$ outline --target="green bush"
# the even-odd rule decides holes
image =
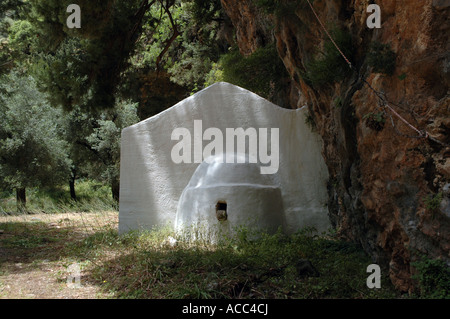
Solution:
[[[253,3],[265,13],[268,14],[273,14],[279,18],[284,18],[288,15],[295,14],[295,11],[300,8],[302,9],[308,6],[307,2],[302,0],[254,0]],[[310,0],[311,4],[314,0]]]
[[[443,260],[431,259],[427,257],[423,257],[419,260],[410,264],[419,272],[412,277],[419,281],[420,293],[422,297],[433,298],[450,298],[450,268]]]
[[[317,127],[313,117],[309,112],[308,114],[305,118],[305,124],[307,124],[313,132]]]
[[[261,8],[264,12],[269,14],[275,12],[276,10],[280,5],[280,2],[282,1],[276,0],[255,0],[254,3],[257,7]]]
[[[331,84],[344,79],[349,74],[351,70],[346,62],[334,45],[330,40],[326,40],[320,53],[308,63],[306,65],[306,72],[303,73],[303,79],[310,85],[316,87],[322,87],[328,84]],[[330,32],[331,36],[347,58],[351,60],[353,55],[351,35],[347,32],[338,28],[333,28]]]
[[[221,58],[220,64],[222,65],[223,71],[222,76],[224,81],[240,86],[254,92],[259,95],[268,99],[283,87],[283,80],[289,76],[282,62],[274,45],[270,45],[256,50],[254,53],[247,57],[242,56],[237,48],[232,50]]]
[[[380,131],[383,129],[386,122],[386,117],[385,112],[381,111],[382,112],[371,112],[363,116],[363,118],[362,118],[365,122],[366,126],[376,131]]]
[[[386,74],[387,75],[392,75],[395,69],[396,57],[395,53],[391,50],[390,45],[377,42],[373,42],[369,47],[369,51],[367,57],[367,64],[373,68],[373,72]]]
[[[221,82],[224,81],[223,78],[223,71],[221,68],[220,64],[216,63],[212,63],[212,67],[209,73],[206,75],[205,80],[204,87],[207,87],[217,82]]]
[[[425,207],[429,210],[434,212],[435,211],[438,209],[442,200],[443,196],[442,192],[440,192],[434,195],[432,194],[424,198]]]

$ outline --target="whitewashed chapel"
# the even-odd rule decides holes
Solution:
[[[322,232],[330,226],[327,205],[327,188],[328,173],[321,153],[322,143],[320,137],[305,124],[306,109],[290,110],[282,108],[247,90],[228,83],[221,82],[214,84],[153,117],[126,128],[122,131],[121,152],[119,232],[170,225],[179,231],[201,223],[207,226],[228,229],[241,225],[254,226],[260,229],[272,231],[281,226],[288,233],[306,226],[312,226]]]

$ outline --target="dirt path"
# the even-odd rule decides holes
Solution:
[[[117,212],[110,213],[94,214],[48,214],[20,216],[0,216],[0,299],[94,299],[111,297],[101,291],[98,285],[88,282],[84,277],[82,264],[79,265],[76,257],[65,255],[65,244],[82,239],[93,230],[99,227],[103,227],[105,223],[117,223]],[[73,280],[68,285],[68,278],[79,275],[80,281],[78,286]],[[79,266],[80,272],[76,272],[76,268],[69,268],[74,264]]]
[[[5,299],[86,299],[102,298],[98,288],[85,282],[79,287],[71,287],[67,285],[66,278],[63,274],[66,270],[58,264],[42,262],[42,263],[30,265],[31,264],[16,263],[10,264],[2,267],[2,271],[7,273],[0,276],[0,298]]]

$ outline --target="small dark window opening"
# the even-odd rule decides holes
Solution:
[[[224,201],[218,201],[216,205],[216,216],[219,221],[223,221],[227,220],[227,203]]]

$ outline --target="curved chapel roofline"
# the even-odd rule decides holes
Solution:
[[[156,121],[164,117],[164,115],[168,113],[184,107],[191,102],[196,108],[199,103],[195,103],[195,100],[200,100],[211,94],[222,95],[244,95],[251,96],[256,99],[260,99],[262,103],[257,107],[268,108],[272,108],[278,110],[279,112],[294,113],[300,112],[306,106],[296,109],[291,109],[283,108],[266,99],[255,93],[251,91],[236,85],[226,82],[217,82],[188,97],[178,102],[172,106],[150,117],[132,125],[130,127],[142,124],[151,121]],[[212,103],[211,103],[211,107],[222,107]]]

